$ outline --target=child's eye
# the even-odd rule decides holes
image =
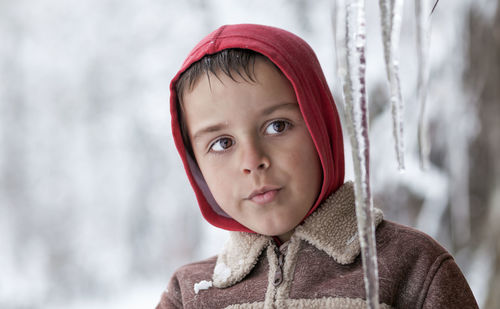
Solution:
[[[225,137],[218,139],[210,146],[210,151],[219,152],[225,151],[226,150],[233,145],[233,140],[229,138]]]
[[[267,134],[275,135],[283,132],[288,129],[291,125],[291,123],[287,121],[283,120],[277,120],[273,121],[266,127],[265,132]]]

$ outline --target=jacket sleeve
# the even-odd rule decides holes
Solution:
[[[475,298],[465,278],[452,257],[447,253],[436,260],[433,266],[429,271],[422,295],[422,308],[428,309],[445,308],[478,308]]]
[[[171,280],[165,292],[163,292],[161,299],[159,303],[155,309],[178,309],[183,308],[182,300],[181,291],[177,278],[174,276]]]

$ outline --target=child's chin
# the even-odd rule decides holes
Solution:
[[[281,235],[286,235],[290,233],[292,231],[289,229],[264,229],[266,230],[261,230],[261,232],[256,231],[259,233],[259,234],[272,237],[276,236],[277,237],[281,237]]]

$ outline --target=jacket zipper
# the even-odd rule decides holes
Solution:
[[[280,285],[283,281],[283,272],[284,258],[284,254],[280,251],[278,247],[275,247],[275,252],[277,256],[278,262],[277,269],[275,273],[273,284],[276,287]]]

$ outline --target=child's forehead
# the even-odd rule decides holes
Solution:
[[[250,77],[243,72],[237,71],[225,72],[221,70],[211,72],[201,75],[191,89],[185,93],[192,99],[205,98],[209,96],[225,96],[229,95],[254,96],[259,96],[264,99],[272,99],[283,96],[285,92],[287,97],[293,96],[295,102],[297,100],[291,83],[279,69],[271,62],[266,58],[257,59],[252,67]]]
[[[220,123],[226,120],[230,122],[234,119],[244,120],[252,118],[269,115],[276,111],[300,111],[294,89],[288,79],[271,64],[267,61],[259,61],[255,63],[254,81],[250,81],[241,76],[230,77],[225,74],[209,74],[202,76],[191,92],[185,94],[185,109],[188,121],[190,126],[196,126],[200,122],[216,122]]]

